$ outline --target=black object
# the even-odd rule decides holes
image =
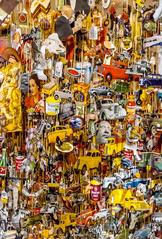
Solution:
[[[62,16],[60,16],[56,21],[55,26],[55,30],[58,35],[58,36],[60,39],[61,40],[66,40],[69,36],[73,34],[73,32],[70,24],[68,19],[66,17]]]
[[[90,6],[88,4],[88,0],[76,0],[75,9],[74,8],[75,13],[79,13],[78,12],[82,13],[83,11],[87,16],[89,14],[90,10]],[[70,5],[70,0],[67,0],[66,3],[66,4]]]

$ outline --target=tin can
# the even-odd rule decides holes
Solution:
[[[91,191],[90,196],[91,194],[91,200],[97,202],[101,200],[101,183],[96,180],[92,180],[91,183]]]
[[[24,160],[24,156],[17,156],[16,159],[16,163],[15,161],[16,165],[16,171],[19,172]]]

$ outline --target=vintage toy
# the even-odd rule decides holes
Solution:
[[[104,147],[104,150],[103,155],[106,156],[114,155],[119,153],[124,149],[125,143],[125,138],[123,137],[113,136],[115,137],[111,137],[107,138],[107,141]]]
[[[54,226],[54,231],[57,233],[55,233],[56,235],[61,234],[63,234],[65,231],[66,227],[73,226],[77,225],[76,224],[76,219],[75,221],[76,217],[76,214],[74,213],[67,213],[63,215],[61,215],[61,223],[57,225]]]
[[[100,211],[96,212],[93,216],[93,220],[99,220],[99,219],[108,217],[108,210],[106,209],[101,209]]]
[[[124,184],[124,187],[128,189],[129,188],[134,188],[138,187],[139,184],[148,184],[149,181],[146,179],[136,178],[138,179],[132,179]]]
[[[123,93],[128,93],[129,91],[129,87],[130,87],[129,83],[121,80],[119,81],[118,81],[112,84],[112,90],[113,88],[114,92]]]
[[[133,68],[128,68],[126,71],[127,74],[140,75],[146,74],[150,73],[150,63],[144,60],[143,60],[141,61],[140,61],[136,63],[131,67]]]
[[[90,224],[91,220],[92,220],[93,216],[96,212],[96,210],[88,209],[86,210],[81,212],[79,216],[77,217],[76,222],[78,225],[86,226],[86,225]]]
[[[139,82],[140,86],[142,86],[146,87],[146,88],[151,86],[156,87],[154,86],[159,87],[161,87],[162,85],[162,77],[161,75],[153,74],[151,75],[150,73],[149,75],[145,76],[147,77],[141,78]]]
[[[59,85],[55,84],[55,81],[53,84],[49,83],[51,84],[48,83],[43,86],[42,91],[43,94],[52,95],[54,91],[55,92],[57,89],[58,91],[58,86]]]
[[[160,154],[156,154],[149,152],[151,153],[147,152],[149,153],[144,153],[142,157],[142,159],[138,164],[139,171],[144,173],[151,173],[156,176],[157,174],[161,173],[162,167],[162,162]]]
[[[49,143],[55,143],[57,138],[58,136],[60,140],[64,140],[66,137],[70,137],[73,133],[73,130],[68,126],[55,126],[50,130],[52,131],[48,133],[48,139]]]
[[[116,189],[114,190],[113,190],[111,195],[109,199],[109,202],[115,205],[118,204],[122,205],[123,207],[128,209],[132,211],[136,210],[137,211],[146,211],[151,210],[151,206],[147,203],[146,202],[141,200],[141,201],[136,198],[131,196],[131,192],[126,190],[125,192],[124,189]],[[116,193],[118,192],[120,193],[117,197]],[[114,200],[113,198],[114,196]]]
[[[72,91],[73,91],[75,101],[78,102],[83,103],[85,105],[89,104],[89,93],[88,95],[89,87],[90,87],[89,84],[83,83],[77,83],[79,84],[74,84],[73,87]]]
[[[121,178],[122,180],[127,179],[129,179],[133,177],[134,176],[138,177],[139,173],[139,169],[135,166],[132,166],[130,167],[126,170],[125,170],[122,168],[119,169],[117,173],[114,174],[115,176]]]
[[[109,81],[112,79],[123,79],[127,80],[129,79],[129,75],[127,73],[126,75],[126,70],[123,66],[123,68],[119,66],[111,65],[109,65],[103,64],[103,68],[102,73],[104,75],[105,79],[107,79]]]
[[[117,103],[108,103],[104,102],[106,103],[102,104],[102,107],[100,112],[100,116],[102,120],[108,120],[123,119],[125,116],[126,118],[126,111],[122,106]]]
[[[112,134],[111,131],[112,128],[110,124],[108,124],[110,123],[106,121],[102,121],[98,124],[98,128],[96,136],[96,142],[99,144],[103,144],[107,143],[108,139],[111,135]]]
[[[154,197],[155,198],[154,201],[155,205],[159,207],[161,207],[162,205],[162,193],[160,192],[155,192]]]
[[[88,151],[86,156],[82,156],[78,157],[78,159],[75,165],[74,166],[75,169],[80,170],[81,170],[82,174],[85,174],[86,171],[92,169],[97,169],[95,168],[99,169],[100,167],[101,159],[100,152],[97,150],[90,150],[92,151]]]
[[[56,100],[60,98],[64,99],[68,99],[70,102],[72,100],[72,96],[73,97],[71,92],[67,90],[62,90],[64,91],[55,91],[54,96],[54,97]]]
[[[90,87],[89,93],[94,96],[110,96],[111,97],[112,96],[114,92],[109,88],[105,86],[99,86],[101,87],[91,88]]]
[[[138,237],[140,239],[144,238],[148,239],[146,238],[151,237],[152,234],[150,224],[148,227],[144,226],[146,227],[142,229],[135,232],[133,236],[133,238],[137,238]]]
[[[75,115],[76,111],[76,104],[73,102],[70,102],[66,103],[61,103],[60,106],[59,119],[62,121],[67,119]]]
[[[111,190],[112,189],[116,187],[116,185],[123,184],[123,181],[121,179],[114,176],[112,177],[105,177],[102,184],[102,188],[105,189]]]

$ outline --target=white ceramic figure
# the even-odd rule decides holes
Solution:
[[[162,0],[159,0],[159,5],[154,14],[153,17],[155,21],[158,21],[159,17],[160,19],[162,15]]]

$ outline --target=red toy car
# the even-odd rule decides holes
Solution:
[[[102,65],[103,69],[102,74],[104,75],[105,79],[109,80],[114,79],[123,79],[127,80],[129,79],[129,75],[124,72],[126,72],[126,68],[123,67],[125,66],[115,65],[108,65],[104,64]]]
[[[82,211],[78,217],[77,216],[76,221],[77,225],[84,226],[89,225],[89,224],[91,221],[93,217],[93,216],[97,211],[90,208],[89,209]]]
[[[102,72],[99,73],[102,73],[104,75],[105,79],[109,80],[116,79],[122,79],[127,80],[131,79],[132,80],[139,80],[139,77],[141,76],[134,74],[130,74],[132,75],[127,74],[126,71],[127,70],[126,66],[122,64],[123,65],[117,64],[113,64],[109,65],[103,64],[102,67]]]

